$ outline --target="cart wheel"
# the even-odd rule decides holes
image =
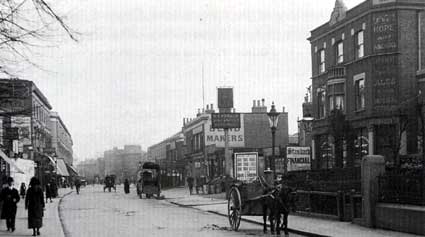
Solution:
[[[230,225],[232,229],[232,230],[237,231],[239,228],[241,217],[242,206],[241,203],[241,197],[240,192],[237,187],[233,187],[230,191],[229,197],[228,200],[228,216]]]

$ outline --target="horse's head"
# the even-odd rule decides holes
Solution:
[[[291,211],[295,212],[296,208],[296,203],[298,198],[296,189],[285,185],[284,185],[281,184],[276,186],[277,195],[275,196],[279,197],[283,204],[288,207]]]

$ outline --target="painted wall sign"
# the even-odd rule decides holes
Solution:
[[[373,16],[372,30],[373,32],[373,49],[374,53],[383,53],[394,52],[398,49],[397,31],[398,33],[397,26],[397,15],[395,11],[390,11],[386,12],[382,12],[374,13]]]
[[[258,176],[258,153],[256,152],[248,152],[244,153],[235,153],[235,172],[237,180],[248,182],[253,180],[254,179]]]
[[[287,155],[286,153],[288,165],[287,166],[288,171],[304,170],[308,170],[311,169],[311,151],[310,147],[287,147]]]
[[[397,103],[398,99],[398,84],[397,77],[398,73],[397,66],[397,56],[390,56],[386,56],[378,57],[373,60],[372,65],[373,63],[372,71],[373,89],[374,109],[378,111],[387,110],[392,110]]]
[[[217,129],[213,128],[212,123],[211,117],[210,117],[205,124],[205,146],[214,145],[217,147],[221,147],[221,148],[225,147],[225,140],[224,129]],[[244,128],[244,124],[243,120],[244,116],[243,114],[240,114],[241,125],[240,128],[233,128],[228,130],[228,136],[227,138],[229,142],[229,147],[244,147],[245,145]]]

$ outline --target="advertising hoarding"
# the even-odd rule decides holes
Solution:
[[[218,108],[228,109],[233,108],[233,88],[218,88]]]
[[[224,129],[219,129],[213,128],[212,123],[211,117],[206,121],[205,126],[205,146],[214,145],[217,147],[224,148],[225,146],[225,140]],[[245,145],[244,126],[243,118],[244,118],[243,114],[240,114],[240,120],[241,120],[240,124],[240,128],[234,128],[228,129],[228,136],[227,138],[229,142],[229,147],[233,148],[238,147],[244,147]]]
[[[241,124],[240,115],[240,113],[213,113],[211,114],[212,124],[212,128],[217,129],[219,129],[240,128]]]
[[[310,170],[311,168],[311,148],[309,147],[287,147],[286,152],[287,163],[287,167],[288,171],[306,170]]]
[[[31,145],[31,117],[23,117],[19,116],[21,117],[12,117],[11,120],[11,126],[12,128],[16,128],[18,129],[19,143],[23,145]]]
[[[235,175],[237,180],[248,182],[254,180],[258,175],[258,153],[256,152],[246,152],[244,153],[236,153],[234,154],[235,158]]]

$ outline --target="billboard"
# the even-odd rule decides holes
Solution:
[[[256,152],[247,152],[243,153],[235,153],[235,171],[236,179],[242,181],[251,181],[257,177],[258,175],[258,153]]]
[[[385,53],[396,52],[398,47],[398,40],[397,19],[397,15],[396,11],[388,11],[386,12],[378,12],[373,14],[373,23],[372,27],[373,33],[373,49],[374,53]]]
[[[233,88],[218,88],[218,108],[228,109],[233,108]]]
[[[311,148],[309,147],[287,147],[286,152],[287,162],[287,170],[289,171],[306,170],[310,170],[311,166]]]
[[[212,124],[212,120],[210,116],[209,118],[205,124],[205,146],[215,145],[217,147],[224,148],[225,146],[225,140],[224,129],[221,129],[213,128]],[[229,147],[233,148],[238,147],[245,147],[244,124],[243,120],[244,116],[243,114],[240,114],[240,120],[241,120],[240,124],[240,128],[234,128],[228,129],[228,136],[227,138],[229,142]]]
[[[232,128],[240,128],[241,124],[240,118],[240,114],[238,113],[212,113],[211,115],[212,123],[212,127],[216,129],[217,127],[218,129],[221,128],[225,129]]]
[[[20,144],[18,145],[31,145],[31,117],[12,117],[11,120],[11,127],[13,128],[17,128],[18,130],[18,139]]]

